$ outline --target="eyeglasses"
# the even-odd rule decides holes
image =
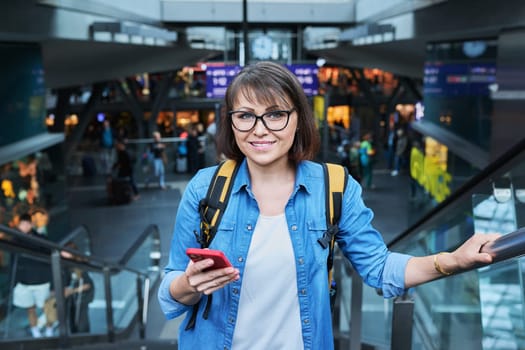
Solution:
[[[288,124],[290,115],[295,111],[295,107],[289,110],[279,110],[267,112],[259,116],[253,113],[244,111],[231,111],[227,113],[230,116],[233,127],[239,131],[243,132],[247,132],[251,130],[256,126],[257,120],[261,120],[266,129],[273,131],[280,131],[286,128]]]

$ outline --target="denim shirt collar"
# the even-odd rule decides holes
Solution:
[[[312,162],[306,161],[301,161],[297,167],[296,182],[294,187],[294,191],[293,196],[301,189],[305,189],[307,193],[311,193],[312,179],[309,169]],[[237,193],[243,188],[250,188],[251,186],[248,167],[246,158],[244,158],[240,165],[237,175],[232,188],[232,193]]]

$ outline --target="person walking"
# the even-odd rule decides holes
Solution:
[[[358,141],[354,141],[350,147],[348,154],[349,161],[349,165],[348,170],[350,175],[359,183],[361,183],[361,173],[362,175],[360,160],[359,152],[360,148],[360,142]]]
[[[360,162],[362,174],[362,178],[364,185],[367,189],[374,189],[375,187],[373,184],[373,168],[374,162],[375,150],[372,143],[372,136],[370,133],[366,133],[363,137],[362,141],[360,144]]]
[[[299,81],[286,67],[272,62],[262,61],[243,68],[227,89],[225,97],[226,115],[220,119],[216,143],[223,155],[240,163],[220,226],[209,248],[223,251],[234,266],[210,270],[214,260],[208,259],[192,262],[185,253],[187,248],[201,247],[196,238],[200,222],[199,203],[205,196],[217,166],[202,169],[191,179],[184,192],[177,211],[169,258],[158,292],[160,306],[168,319],[187,314],[180,327],[178,343],[179,350],[200,349],[318,349],[329,350],[334,348],[326,261],[329,252],[318,241],[326,231],[324,174],[322,165],[312,161],[318,152],[320,141],[311,107]],[[479,252],[482,245],[497,238],[498,234],[475,234],[452,253],[417,257],[389,251],[380,234],[371,224],[373,212],[363,204],[360,184],[349,178],[343,195],[339,231],[336,237],[339,248],[368,285],[382,290],[384,296],[388,298],[403,294],[407,289],[479,263],[492,262],[489,254]],[[190,322],[194,304],[198,309],[194,323]]]
[[[161,136],[160,132],[156,131],[152,133],[153,141],[150,146],[150,151],[153,156],[153,160],[154,176],[158,178],[160,188],[163,190],[167,189],[165,182],[165,161],[166,157],[165,152],[165,144],[161,140]],[[147,188],[151,179],[149,175],[145,182],[145,185]]]
[[[115,141],[114,133],[109,120],[103,120],[103,128],[101,132],[100,141],[101,152],[100,154],[101,158],[102,172],[105,175],[110,175],[113,163],[113,159],[114,139]]]
[[[133,199],[135,200],[139,198],[139,192],[134,177],[133,162],[129,153],[126,147],[126,144],[124,140],[118,140],[116,148],[117,148],[117,160],[113,167],[117,169],[117,178],[122,181],[127,181],[131,187],[133,194]]]
[[[400,173],[401,168],[406,166],[406,161],[408,149],[408,138],[403,128],[399,128],[396,132],[397,141],[396,143],[395,152],[394,169],[391,173],[392,176],[396,176]]]
[[[201,160],[201,155],[205,152],[199,139],[199,135],[198,130],[196,125],[191,125],[189,128],[187,142],[186,140],[187,146],[187,155],[188,173],[193,175],[202,167]]]

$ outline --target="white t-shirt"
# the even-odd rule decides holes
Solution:
[[[275,349],[298,350],[304,349],[301,326],[297,287],[295,259],[285,215],[283,214],[276,216],[259,216],[253,235],[246,262],[241,290],[237,321],[233,338],[232,350],[260,350]]]

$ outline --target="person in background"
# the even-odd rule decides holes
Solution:
[[[373,184],[373,168],[374,162],[375,150],[372,143],[372,137],[371,133],[366,133],[363,138],[360,144],[360,162],[362,174],[362,179],[367,190],[368,189],[374,189],[375,187]]]
[[[110,121],[106,119],[103,122],[103,128],[101,132],[100,139],[101,152],[100,157],[101,155],[102,173],[105,175],[110,175],[113,161],[114,136],[114,132],[111,126]]]
[[[391,170],[394,169],[395,152],[397,139],[394,118],[389,118],[387,134],[386,150],[385,154],[387,166],[387,169]]]
[[[38,321],[37,308],[43,310],[46,300],[50,297],[52,276],[51,271],[51,266],[48,264],[23,255],[17,255],[17,266],[15,280],[15,286],[13,292],[13,305],[21,308],[26,309],[31,333],[34,338],[39,338],[43,336],[41,330],[38,326]],[[17,227],[22,233],[36,237],[43,238],[47,238],[37,233],[34,229],[30,213],[25,213],[20,216]],[[47,322],[44,333],[45,336],[53,336],[53,324]],[[29,245],[25,240],[20,240],[21,245]]]
[[[349,161],[349,165],[348,170],[350,175],[359,183],[361,183],[361,172],[362,174],[361,168],[359,152],[360,148],[360,141],[356,141],[351,144],[348,154]]]
[[[133,162],[129,153],[126,148],[126,144],[124,140],[118,140],[116,145],[117,151],[117,159],[113,167],[117,170],[117,177],[123,179],[128,179],[129,183],[131,186],[134,195],[133,198],[135,200],[139,198],[139,192],[134,177]]]
[[[205,162],[205,166],[210,166],[215,165],[220,162],[217,152],[215,137],[216,133],[216,125],[215,120],[208,125],[205,132],[206,138],[206,143]]]
[[[204,152],[204,150],[199,139],[199,135],[197,125],[190,125],[188,132],[188,135],[186,143],[187,145],[187,155],[188,173],[193,175],[202,167],[201,160],[201,156]]]
[[[328,253],[318,242],[326,230],[325,213],[325,193],[323,167],[312,161],[319,151],[320,141],[311,106],[297,77],[284,66],[271,62],[262,61],[243,68],[227,89],[225,99],[227,114],[220,118],[216,143],[225,156],[240,163],[226,210],[210,249],[221,249],[235,266],[209,270],[213,263],[212,258],[191,262],[185,252],[188,247],[201,247],[196,238],[200,225],[199,202],[205,197],[216,166],[200,170],[189,182],[178,207],[168,262],[158,292],[160,306],[168,319],[187,314],[181,325],[178,345],[180,350],[207,349],[318,349],[329,350],[334,348],[326,261]],[[382,291],[385,298],[404,294],[407,289],[479,263],[491,263],[491,255],[479,252],[482,245],[500,236],[493,234],[476,234],[451,253],[416,257],[389,251],[380,234],[372,225],[373,212],[362,202],[360,185],[349,177],[343,196],[339,229],[336,238],[339,248],[367,284]],[[195,323],[190,322],[194,305],[197,309]]]
[[[93,281],[88,272],[77,266],[70,266],[65,269],[63,278],[64,280],[64,295],[66,298],[66,309],[68,312],[68,322],[71,333],[90,333],[89,310],[89,304],[93,301],[95,292]],[[82,261],[79,257],[65,250],[60,252],[62,257],[71,260]],[[69,242],[64,246],[78,251],[78,247],[72,242]]]
[[[397,140],[395,150],[395,156],[394,169],[391,173],[392,176],[397,176],[402,168],[406,166],[408,149],[409,144],[407,135],[401,126],[396,132],[396,136]]]
[[[153,141],[150,146],[150,152],[152,153],[153,157],[154,176],[158,177],[160,189],[164,190],[167,188],[165,182],[165,161],[166,157],[165,152],[165,144],[161,140],[161,136],[160,132],[156,131],[152,133]],[[148,177],[145,182],[146,187],[147,187],[151,179]]]

